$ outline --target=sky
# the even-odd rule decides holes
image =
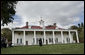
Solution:
[[[84,1],[18,1],[17,5],[16,6],[16,10],[15,8],[16,13],[14,17],[13,15],[14,19],[13,23],[9,23],[8,26],[7,25],[3,26],[1,26],[1,28],[5,28],[6,27],[10,28],[11,29],[12,28],[25,26],[26,24],[24,23],[29,22],[29,25],[39,25],[39,22],[41,19],[44,20],[45,23],[44,24],[45,26],[49,25],[53,25],[53,23],[56,23],[58,27],[65,28],[66,29],[73,25],[78,25],[78,23],[84,22]]]

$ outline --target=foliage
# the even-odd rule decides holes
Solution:
[[[84,25],[82,21],[81,26],[82,28]]]
[[[82,21],[79,25],[78,23],[78,27],[76,26],[75,25],[70,27],[70,29],[74,29],[78,30],[78,35],[79,33],[78,37],[79,35],[79,40],[80,42],[84,42],[84,25]],[[75,36],[76,38],[76,34],[73,35],[74,39],[76,39]]]
[[[8,28],[5,28],[1,29],[1,31],[2,35],[1,33],[2,37],[6,37],[8,40],[9,41],[13,40],[12,39],[12,31]]]
[[[80,33],[79,31],[79,38],[80,42],[84,42],[84,27],[81,31]]]
[[[4,0],[6,1],[1,1],[1,17],[2,25],[6,24],[6,26],[9,22],[13,22],[14,18],[13,17],[15,14],[16,13],[15,9],[15,7],[16,9],[15,4],[17,4],[17,1],[8,1]]]
[[[78,24],[79,29],[80,28],[80,24]]]
[[[78,27],[74,25],[75,26],[71,26],[70,29],[78,29]]]

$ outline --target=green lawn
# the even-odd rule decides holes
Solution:
[[[2,48],[1,50],[1,54],[84,54],[84,43],[79,43],[81,44],[63,44],[49,45],[45,45],[41,47],[37,45],[35,46],[20,46],[14,47]]]

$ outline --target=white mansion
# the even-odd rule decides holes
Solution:
[[[26,26],[19,28],[13,28],[12,31],[12,40],[13,46],[22,45],[38,45],[39,44],[39,40],[41,37],[43,45],[48,44],[61,44],[74,43],[79,43],[78,33],[77,30],[75,30],[63,29],[56,26],[56,23],[52,24],[54,25],[44,26],[44,21],[42,20],[40,20],[39,24],[40,22],[40,26],[29,26],[27,21],[26,23]],[[76,36],[76,40],[73,39],[73,35],[75,32]]]

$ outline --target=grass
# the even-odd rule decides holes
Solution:
[[[1,50],[1,54],[84,54],[84,43],[81,43],[77,44],[63,44],[49,45],[45,45],[41,47],[37,45],[33,46],[18,46],[14,47],[2,48]]]

